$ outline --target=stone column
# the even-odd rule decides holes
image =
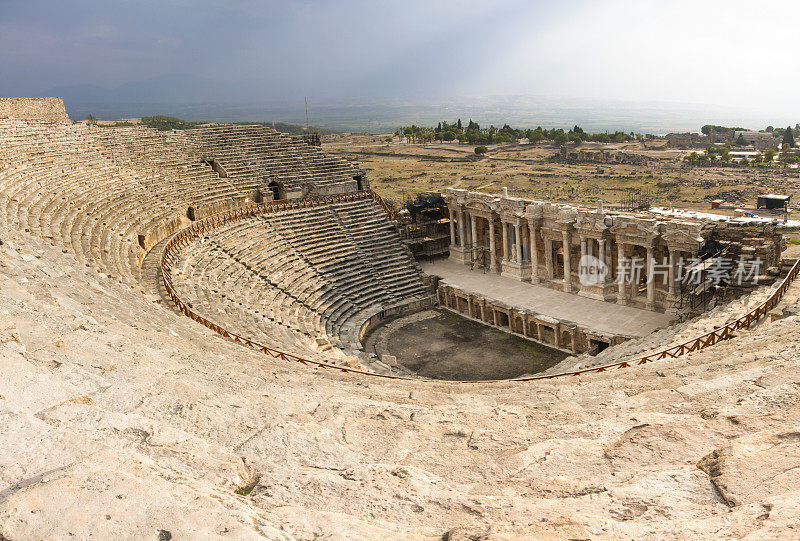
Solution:
[[[490,216],[489,221],[489,241],[490,263],[490,270],[495,272],[496,268],[496,257],[495,234],[494,221],[492,216]]]
[[[520,222],[520,243],[522,247],[522,261],[530,262],[530,255],[529,251],[530,247],[530,241],[527,236],[529,231],[527,227]]]
[[[655,295],[654,264],[654,248],[652,244],[647,246],[647,259],[646,263],[647,273],[647,295],[646,308],[649,310],[655,310]]]
[[[618,253],[618,259],[616,276],[618,287],[617,304],[623,305],[627,304],[626,284],[625,281],[628,277],[623,273],[628,270],[625,266],[625,259],[627,248],[625,244],[619,242],[617,243]]]
[[[674,300],[676,297],[676,282],[675,269],[677,261],[676,252],[671,246],[669,249],[669,258],[668,281],[668,296],[670,300]]]
[[[564,264],[564,292],[572,292],[570,246],[570,233],[565,229],[562,233],[563,244]]]
[[[504,221],[502,221],[503,245],[503,261],[505,262],[509,261],[509,243],[508,228],[508,224]]]
[[[455,247],[455,232],[454,213],[452,209],[453,208],[449,208],[449,214],[450,236],[450,245]]]
[[[547,279],[554,279],[553,249],[552,240],[548,239],[545,239],[545,255],[546,273]]]
[[[515,235],[516,257],[517,263],[521,265],[522,263],[522,243],[520,225],[518,220],[514,227]]]
[[[459,246],[463,249],[465,245],[465,231],[464,216],[464,212],[460,208],[457,212],[458,217],[459,229]]]
[[[607,273],[604,279],[604,283],[608,281],[610,274],[610,270],[608,267],[606,260],[606,243],[605,239],[598,239],[599,249],[599,255],[598,259],[605,265],[607,266]]]
[[[580,240],[580,257],[578,265],[578,271],[579,275],[586,270],[581,267],[584,261],[584,257],[589,254],[589,244],[591,241],[585,237],[581,235],[579,236]],[[581,283],[581,290],[584,287]]]
[[[632,276],[630,291],[628,298],[634,301],[638,300],[638,295],[639,283],[637,278],[641,279],[641,273],[642,269],[635,269],[631,268],[631,278]],[[635,262],[634,261],[635,251],[634,251],[636,244],[631,253],[631,265],[633,266]]]
[[[539,280],[538,271],[538,255],[536,235],[536,230],[534,224],[529,224],[530,241],[531,261],[531,281],[536,284]]]
[[[472,257],[473,262],[476,258],[478,247],[477,225],[476,220],[478,219],[474,215],[470,214],[471,229],[471,233],[472,251],[471,249]]]

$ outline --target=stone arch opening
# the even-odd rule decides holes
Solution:
[[[281,200],[286,198],[285,193],[283,186],[280,182],[276,181],[269,182],[268,188],[271,193],[272,200]]]
[[[607,341],[596,338],[591,338],[589,341],[590,348],[589,349],[589,354],[595,356],[609,347],[610,343]]]
[[[554,241],[553,246],[554,255],[553,253],[553,259],[555,263],[553,269],[554,273],[553,278],[563,278],[565,265],[564,258],[564,250],[563,243],[555,242]]]
[[[359,191],[363,191],[364,189],[363,175],[362,174],[358,174],[353,177],[354,180],[356,180],[357,186],[357,190]]]
[[[648,275],[648,265],[649,265],[647,249],[643,246],[633,245],[631,249],[631,270],[632,274],[631,278],[633,282],[632,292],[634,300],[640,296],[646,295]]]

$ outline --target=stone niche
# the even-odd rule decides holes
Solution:
[[[70,120],[66,113],[64,103],[62,99],[57,97],[48,97],[46,98],[0,98],[0,119],[4,118],[30,120],[39,120],[61,122],[65,122]]]

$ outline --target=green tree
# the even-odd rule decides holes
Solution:
[[[788,150],[789,147],[784,146],[784,149],[781,151],[779,160],[785,164],[797,163],[798,159],[792,151]]]
[[[196,122],[187,121],[174,117],[159,115],[158,116],[146,117],[141,117],[141,122],[145,127],[154,128],[160,131],[183,130],[195,128],[200,123]]]
[[[793,129],[789,126],[786,130],[784,134],[782,144],[783,148],[793,148],[796,146],[792,130]]]
[[[750,143],[742,136],[744,135],[740,133],[738,137],[734,143],[737,146],[746,146]]]
[[[474,151],[476,155],[481,155],[485,154],[488,150],[487,146],[481,145],[476,147],[475,147]]]
[[[763,155],[765,163],[770,164],[772,163],[777,151],[775,148],[769,148],[764,151]]]

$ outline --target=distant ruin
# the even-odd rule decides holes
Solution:
[[[552,161],[568,163],[586,163],[609,164],[625,164],[630,165],[645,166],[653,160],[652,158],[641,154],[636,154],[611,150],[587,150],[581,149],[569,150],[566,146],[562,146],[560,151],[551,157]]]

